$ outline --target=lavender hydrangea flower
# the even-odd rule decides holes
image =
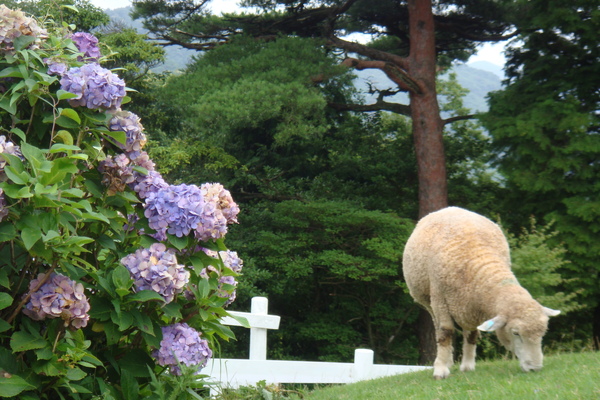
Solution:
[[[44,58],[43,60],[48,66],[48,75],[55,75],[62,76],[67,72],[68,68],[67,64],[53,60],[48,58]]]
[[[34,19],[26,16],[21,10],[12,10],[0,3],[0,51],[5,52],[12,52],[14,49],[14,41],[17,37],[24,36],[30,36],[36,38],[32,43],[28,45],[28,49],[38,49],[42,39],[46,39],[48,35],[46,30],[40,27]]]
[[[85,59],[92,61],[96,61],[100,58],[101,54],[98,45],[98,38],[91,34],[86,32],[75,32],[71,37],[74,43],[80,52],[83,53],[83,57],[78,57],[78,60],[81,61]]]
[[[177,294],[182,292],[184,287],[188,283],[190,276],[190,272],[186,270],[183,265],[177,264],[177,260],[173,249],[166,249],[165,245],[161,243],[156,243],[151,245],[149,249],[141,249],[123,258],[120,262],[127,267],[131,275],[137,290],[153,290],[159,294],[164,298],[166,303],[171,302]]]
[[[228,224],[237,223],[237,216],[240,210],[238,206],[234,201],[229,191],[224,188],[220,183],[204,183],[201,188],[207,202],[213,202],[217,204],[217,207],[222,213],[226,219]]]
[[[20,159],[24,160],[22,153],[19,146],[8,140],[6,138],[4,135],[0,135],[0,153],[13,155],[20,158]],[[2,157],[0,157],[0,182],[5,182],[8,178],[4,171],[6,164],[6,160]]]
[[[206,183],[201,186],[201,190],[205,200],[205,204],[202,213],[202,223],[195,232],[196,238],[202,241],[206,241],[212,239],[218,239],[224,236],[227,232],[227,225],[233,223],[237,223],[237,215],[239,212],[239,208],[230,195],[229,191],[225,190],[221,184],[215,183]]]
[[[144,175],[134,171],[135,181],[133,189],[138,195],[142,199],[146,199],[150,193],[156,193],[169,187],[169,184],[165,181],[160,173],[156,171],[150,170],[147,175]]]
[[[200,333],[185,323],[179,323],[162,328],[163,339],[160,344],[160,348],[152,353],[159,365],[169,367],[170,372],[175,375],[181,375],[181,365],[193,367],[197,367],[199,371],[204,368],[212,356],[212,352],[208,345],[207,340],[200,338]]]
[[[103,173],[102,183],[109,188],[107,190],[108,195],[113,195],[118,192],[123,192],[128,184],[132,184],[135,180],[133,173],[133,166],[129,165],[129,159],[124,153],[113,157],[109,155],[106,159],[100,162],[98,166],[98,170]]]
[[[22,312],[34,320],[42,320],[46,318],[62,318],[66,324],[78,329],[86,326],[89,319],[88,311],[90,310],[90,306],[84,292],[84,288],[82,284],[74,281],[63,275],[52,272],[48,280],[40,288],[32,293],[29,301]],[[47,277],[43,273],[29,283],[29,290],[32,291]]]
[[[239,274],[243,267],[243,260],[238,256],[237,252],[228,250],[226,251],[220,251],[219,254],[225,266],[226,267]]]
[[[143,132],[143,127],[140,122],[140,118],[135,114],[128,111],[122,111],[120,110],[113,114],[113,116],[109,122],[109,129],[112,131],[123,131],[126,135],[126,143],[124,144],[114,142],[117,146],[128,153],[134,152],[139,153],[147,141],[145,134]]]
[[[78,96],[68,101],[73,106],[84,106],[90,109],[96,109],[100,108],[110,110],[115,110],[119,108],[125,94],[125,82],[110,71],[101,67],[96,63],[92,63],[79,67],[70,68],[60,81],[62,89]]]
[[[145,202],[145,216],[148,218],[150,227],[158,231],[166,229],[171,234],[181,237],[189,234],[191,230],[197,229],[201,222],[201,215],[204,204],[204,199],[200,190],[197,186],[181,184],[182,185],[171,185],[161,190],[154,192],[149,192]]]

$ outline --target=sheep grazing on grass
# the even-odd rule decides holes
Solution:
[[[453,360],[452,340],[455,323],[462,328],[464,338],[461,371],[470,371],[475,369],[476,342],[480,331],[495,331],[501,343],[508,349],[516,354],[524,371],[538,371],[543,366],[542,339],[547,329],[549,317],[557,315],[561,312],[541,306],[518,282],[511,270],[509,247],[503,232],[496,224],[481,215],[456,207],[450,207],[427,215],[417,225],[406,245],[403,258],[403,268],[404,276],[412,297],[429,311],[434,321],[437,344],[437,354],[434,364],[434,378],[443,379],[449,376]]]

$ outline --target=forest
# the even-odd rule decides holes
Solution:
[[[127,82],[127,109],[139,116],[148,140],[145,148],[164,180],[180,185],[218,182],[228,189],[241,211],[218,248],[236,251],[244,266],[235,286],[233,310],[248,310],[252,296],[268,296],[271,314],[282,316],[281,328],[269,334],[269,359],[349,361],[357,347],[373,348],[377,363],[430,364],[436,352],[430,317],[411,299],[401,273],[404,244],[421,217],[447,206],[460,206],[500,223],[511,246],[512,266],[519,281],[542,305],[563,311],[552,320],[544,340],[545,352],[600,350],[600,184],[600,49],[598,45],[600,14],[593,0],[526,0],[379,0],[243,0],[241,13],[218,15],[210,13],[210,0],[134,0],[131,17],[143,24],[146,34],[111,20],[107,14],[87,1],[15,0],[4,3],[44,19],[65,21],[98,38],[104,66]],[[486,111],[469,110],[464,101],[467,91],[448,70],[469,58],[481,43],[509,40],[503,87],[488,94]],[[246,357],[247,341],[245,330],[224,333],[215,325],[209,325],[220,337],[216,351],[223,357]],[[152,72],[165,62],[165,46],[195,50],[192,60],[183,70]],[[390,86],[354,84],[356,75],[368,69],[386,76]],[[478,356],[493,359],[505,353],[495,338],[485,336]],[[19,120],[7,100],[1,100],[3,124]],[[5,230],[1,223],[0,239],[14,239]],[[223,302],[213,304],[215,310],[229,306]],[[3,269],[0,284],[8,279]],[[133,381],[152,377],[132,376]],[[2,79],[16,79],[7,72]]]

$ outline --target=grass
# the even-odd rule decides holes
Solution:
[[[290,396],[289,399],[320,400],[404,400],[413,399],[432,400],[517,399],[522,400],[549,399],[572,400],[600,400],[600,352],[587,352],[585,353],[565,353],[545,357],[544,367],[540,372],[522,373],[516,360],[502,360],[477,363],[476,371],[467,373],[459,372],[457,364],[453,367],[451,377],[442,381],[433,380],[431,371],[417,372],[341,386],[333,386],[316,390],[301,396]]]

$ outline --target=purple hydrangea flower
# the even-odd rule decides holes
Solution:
[[[22,160],[25,160],[23,156],[19,146],[10,141],[8,141],[4,135],[0,135],[0,153],[12,155],[18,157]],[[4,171],[6,164],[6,160],[2,157],[0,157],[0,182],[5,182],[8,178]]]
[[[68,68],[67,64],[60,62],[58,62],[48,58],[44,58],[43,60],[48,66],[48,74],[51,75],[56,75],[61,76],[63,75],[67,72]]]
[[[227,224],[233,223],[237,223],[236,217],[239,212],[239,208],[231,197],[229,191],[225,190],[221,184],[215,183],[206,183],[201,186],[201,190],[205,200],[205,203],[201,214],[202,222],[195,231],[196,238],[202,241],[207,241],[211,239],[218,239],[224,236],[227,232]]]
[[[30,36],[36,38],[28,47],[30,49],[38,49],[42,39],[48,38],[47,31],[39,26],[34,19],[26,16],[22,11],[10,9],[3,4],[0,4],[0,51],[7,52],[12,52],[14,49],[14,41],[17,37],[24,36]]]
[[[239,274],[243,267],[243,260],[238,256],[237,252],[228,250],[226,251],[220,251],[219,254],[225,266],[226,267]]]
[[[109,155],[106,159],[100,162],[98,166],[98,170],[103,173],[102,183],[109,188],[107,191],[108,195],[113,195],[118,192],[123,192],[128,184],[132,184],[135,180],[133,173],[133,166],[129,165],[129,159],[124,153],[113,157]]]
[[[96,61],[100,58],[101,54],[98,45],[98,38],[91,34],[86,32],[75,32],[71,37],[74,43],[80,52],[83,53],[83,57],[78,57],[79,62],[85,59],[91,61]]]
[[[156,243],[151,245],[149,249],[141,249],[123,258],[120,262],[127,267],[131,275],[137,290],[152,290],[158,293],[164,298],[166,303],[171,302],[177,294],[182,292],[184,287],[188,283],[190,276],[190,272],[186,270],[183,265],[177,264],[177,260],[173,249],[166,249],[165,245],[161,243]]]
[[[169,367],[171,373],[175,375],[181,375],[181,365],[197,367],[199,371],[204,368],[212,356],[212,352],[208,345],[207,340],[200,338],[200,333],[185,323],[179,323],[162,328],[163,339],[160,344],[160,348],[153,352],[153,357],[156,357],[158,365]]]
[[[146,143],[147,139],[143,131],[143,127],[140,122],[140,118],[136,114],[126,111],[117,111],[109,122],[109,129],[112,131],[122,131],[126,133],[126,142],[124,146],[122,143],[114,143],[121,149],[128,153],[135,152],[137,156]]]
[[[134,175],[136,179],[134,185],[133,189],[138,195],[142,199],[146,199],[150,193],[156,193],[169,187],[169,184],[165,181],[160,173],[156,171],[150,170],[147,175],[141,174],[135,171],[134,170]]]
[[[228,224],[237,223],[237,216],[240,210],[238,206],[234,201],[229,191],[224,188],[220,183],[204,183],[201,188],[205,197],[207,202],[213,202],[217,204],[217,208],[221,211],[226,219]]]
[[[149,226],[157,231],[166,230],[171,234],[181,237],[187,235],[201,224],[201,214],[203,211],[204,199],[200,190],[197,186],[181,184],[176,186],[172,185],[155,192],[149,192],[145,201],[145,215],[149,221]]]
[[[84,106],[90,109],[96,109],[101,108],[109,110],[115,110],[120,107],[122,100],[125,95],[125,82],[110,71],[101,67],[96,63],[92,63],[79,67],[70,68],[60,81],[62,89],[74,94],[78,96],[68,101],[73,106]]]
[[[86,326],[89,319],[88,311],[90,310],[90,306],[84,292],[84,288],[82,284],[74,281],[63,275],[52,272],[50,277],[39,289],[32,293],[29,301],[23,310],[24,313],[34,320],[42,320],[46,318],[61,318],[65,321],[65,325],[69,324],[75,328],[81,328]],[[38,286],[40,282],[46,278],[46,274],[39,274],[37,278],[31,281],[29,285],[29,290],[32,291]]]

